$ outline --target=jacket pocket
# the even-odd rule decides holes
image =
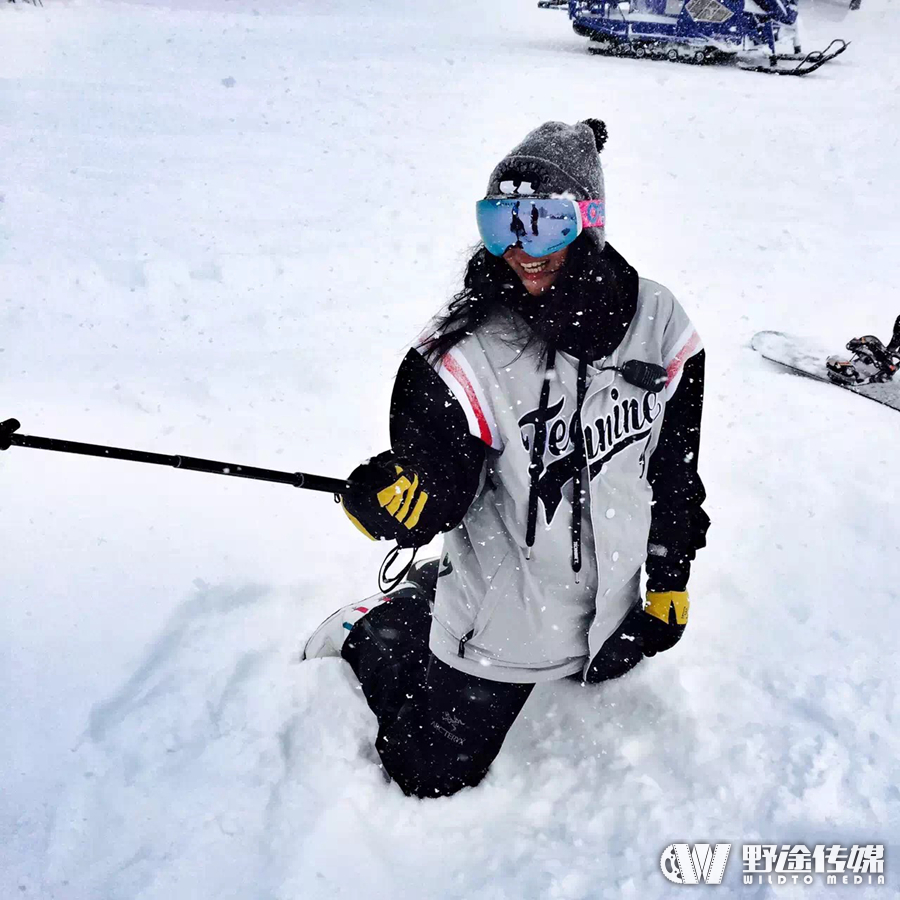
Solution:
[[[459,639],[459,656],[463,657],[465,653],[465,645],[469,640],[476,639],[484,632],[501,602],[508,588],[514,556],[513,551],[508,551],[501,560],[488,582],[488,586],[480,606],[468,630]]]

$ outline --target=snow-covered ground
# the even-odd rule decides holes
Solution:
[[[900,279],[900,74],[894,45],[900,13],[894,0],[865,0],[857,14],[822,0],[805,10],[808,48],[838,36],[855,39],[845,56],[806,79],[768,78],[732,70],[590,57],[562,13],[538,11],[531,0],[169,0],[44,0],[44,8],[0,3],[0,417],[17,416],[27,432],[341,476],[386,441],[390,381],[407,342],[453,290],[475,231],[472,209],[496,160],[541,120],[606,119],[609,238],[643,273],[670,286],[692,314],[708,346],[708,386],[702,465],[714,527],[692,578],[693,620],[681,645],[610,686],[544,685],[535,691],[485,784],[448,800],[412,801],[384,781],[370,750],[375,725],[343,662],[298,663],[298,647],[335,606],[372,593],[381,551],[352,530],[329,496],[211,476],[16,449],[0,460],[0,897],[48,900],[586,900],[670,897],[680,890],[661,878],[658,855],[669,842],[887,843],[887,886],[827,889],[827,896],[896,897],[900,883],[900,708],[894,649],[900,630],[898,414],[854,396],[780,373],[746,348],[752,333],[765,327],[805,333],[836,350],[854,333],[889,333]],[[825,887],[742,887],[737,856],[716,896],[812,898]]]

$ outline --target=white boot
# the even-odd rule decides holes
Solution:
[[[300,660],[329,657],[340,657],[344,643],[352,627],[365,615],[373,609],[391,600],[391,597],[383,594],[377,594],[365,600],[340,608],[321,623],[307,641]]]
[[[340,657],[347,636],[355,624],[370,611],[394,598],[403,599],[416,595],[433,600],[438,574],[439,559],[433,558],[424,560],[414,565],[404,577],[404,581],[394,587],[388,595],[379,593],[359,602],[341,608],[326,619],[313,633],[307,641],[300,660],[328,657]]]

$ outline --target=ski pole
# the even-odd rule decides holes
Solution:
[[[175,468],[291,485],[298,488],[340,494],[346,492],[351,486],[349,482],[344,480],[300,472],[292,473],[179,455],[169,455],[14,433],[22,426],[15,418],[0,422],[0,452],[14,446],[168,466]]]

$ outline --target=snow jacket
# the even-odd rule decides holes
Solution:
[[[437,360],[428,360],[425,345],[413,348],[402,363],[392,398],[391,423],[393,452],[412,462],[444,513],[444,553],[436,590],[430,648],[447,665],[490,680],[529,683],[586,672],[591,660],[639,600],[641,567],[646,564],[650,590],[685,590],[694,551],[704,545],[708,520],[701,507],[705,495],[697,471],[703,384],[703,352],[700,339],[684,310],[665,287],[640,277],[609,246],[606,251],[625,274],[621,307],[629,310],[604,357],[588,361],[558,348],[543,361],[536,350],[522,349],[523,315],[513,307],[504,308]],[[665,369],[665,387],[657,392],[630,384],[617,368],[630,359],[656,364]]]

